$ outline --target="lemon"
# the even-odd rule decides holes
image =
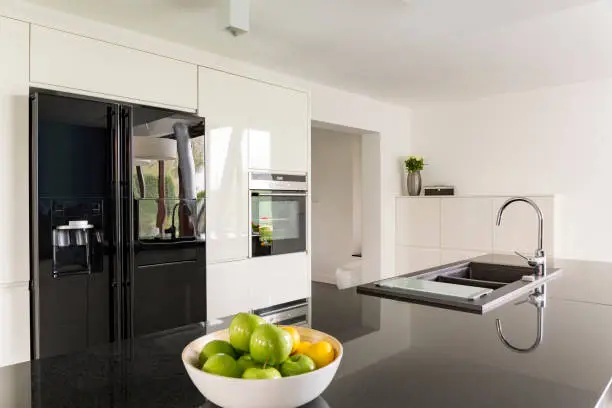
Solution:
[[[330,343],[325,341],[321,341],[314,344],[307,348],[304,354],[311,358],[316,364],[317,368],[321,368],[329,364],[333,361],[335,357],[335,353],[333,348]]]
[[[303,342],[299,342],[295,347],[295,353],[302,354],[306,354],[306,352],[312,345],[310,342],[306,341],[301,341]]]

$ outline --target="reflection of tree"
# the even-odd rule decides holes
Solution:
[[[146,200],[141,200],[139,204],[139,221],[141,233],[147,234],[156,227],[157,203],[155,199],[159,197],[158,189],[159,169],[158,161],[152,160],[150,162],[141,164],[141,168],[145,184],[145,197],[140,196],[136,174],[136,170],[133,171],[133,194],[136,199],[146,198]],[[174,206],[178,201],[180,188],[179,177],[178,160],[168,160],[163,162],[165,170],[165,180],[164,184],[166,201],[166,219],[164,224],[164,228],[168,228],[171,224],[172,210]],[[203,169],[205,165],[204,150],[204,136],[191,139],[192,152],[194,157],[194,165],[196,173],[203,173]],[[197,209],[201,208],[204,203],[200,204],[205,196],[204,183],[196,184]],[[177,217],[176,223],[178,226],[180,217]]]

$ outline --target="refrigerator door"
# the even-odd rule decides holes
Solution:
[[[133,106],[133,162],[132,169],[134,205],[134,268],[131,282],[133,334],[138,336],[206,320],[206,276],[204,216],[205,206],[204,120],[196,115],[143,106]]]
[[[73,352],[111,340],[111,305],[110,286],[112,278],[113,264],[111,176],[109,166],[112,155],[113,118],[116,113],[116,106],[109,103],[45,93],[34,93],[31,98],[31,257],[32,356],[38,358]]]

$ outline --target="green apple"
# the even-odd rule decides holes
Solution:
[[[226,377],[231,377],[238,378],[241,374],[238,368],[236,360],[232,357],[226,354],[215,354],[207,359],[205,363],[202,368],[202,370],[208,373]]]
[[[214,355],[219,354],[225,354],[231,356],[232,358],[236,358],[236,353],[231,344],[226,341],[220,340],[212,340],[205,345],[201,351],[199,357],[200,364],[203,365],[208,359]]]
[[[229,329],[230,342],[233,347],[237,350],[248,353],[249,351],[249,344],[251,336],[255,329],[260,325],[265,323],[265,320],[258,316],[253,314],[243,313],[239,313],[231,321]]]
[[[255,361],[268,365],[277,365],[285,361],[289,356],[292,349],[293,341],[290,333],[272,324],[264,324],[257,327],[252,334],[250,341],[250,351],[251,355]]]
[[[251,355],[247,354],[245,354],[240,357],[237,361],[238,368],[240,373],[244,373],[247,369],[252,368],[261,368],[262,366],[261,364],[256,362],[252,357]]]
[[[282,378],[280,372],[276,369],[272,367],[266,368],[249,368],[243,373],[242,378],[245,379],[277,379]]]
[[[298,375],[310,372],[315,370],[316,366],[313,360],[309,357],[305,355],[301,354],[295,354],[282,363],[280,371],[283,377],[286,377]]]

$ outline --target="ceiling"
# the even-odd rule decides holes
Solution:
[[[612,76],[612,5],[606,0],[252,0],[250,33],[235,38],[222,30],[218,4],[221,0],[31,0],[32,2],[203,49],[339,88],[369,95],[378,99],[407,104],[420,100],[471,98]]]

